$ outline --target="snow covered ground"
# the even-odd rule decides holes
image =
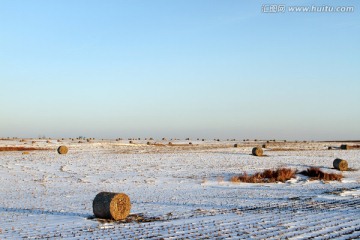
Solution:
[[[90,143],[67,140],[59,143],[54,140],[47,144],[45,140],[37,140],[33,145],[29,139],[24,143],[14,140],[0,140],[0,146],[16,146],[50,148],[44,151],[31,151],[23,156],[22,151],[0,152],[0,239],[46,238],[93,239],[258,239],[314,238],[319,239],[337,238],[342,239],[360,238],[360,170],[360,150],[328,150],[328,146],[339,147],[341,143],[310,142],[302,143],[268,143],[262,158],[250,155],[252,147],[263,142],[238,142],[242,145],[237,148],[232,147],[235,142],[217,141],[192,141],[192,146],[187,146],[188,141],[171,141],[182,146],[169,146],[163,141],[164,146],[146,145],[146,141],[135,141],[135,145],[124,141],[96,140]],[[343,172],[344,178],[342,182],[309,181],[306,177],[299,175],[295,179],[285,183],[265,184],[233,183],[229,181],[230,177],[245,171],[249,174],[269,168],[287,167],[300,170],[304,170],[311,166],[317,166],[326,172],[339,172],[331,167],[335,158],[346,159],[353,171]],[[123,192],[130,197],[132,204],[131,213],[154,219],[148,222],[139,222],[134,221],[127,223],[97,220],[92,217],[92,201],[97,193],[102,191]],[[65,155],[57,155],[56,148],[60,145],[69,145],[69,153]]]

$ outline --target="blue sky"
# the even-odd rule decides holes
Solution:
[[[360,133],[360,76],[360,4],[356,1],[279,1],[288,5],[306,5],[355,6],[355,11],[351,13],[261,13],[261,6],[275,1],[186,0],[160,1],[64,0],[60,1],[22,0],[0,0],[0,136],[37,137],[42,134],[51,137],[73,137],[82,136],[102,138],[131,137],[184,137],[310,140],[333,139],[360,139]]]

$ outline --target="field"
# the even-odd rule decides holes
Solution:
[[[55,140],[41,139],[1,139],[0,144],[0,200],[0,239],[45,238],[92,239],[285,239],[327,239],[331,238],[344,239],[360,238],[360,149],[340,150],[340,144],[355,145],[359,143],[325,142],[312,142],[256,141],[172,140],[172,146],[167,140],[154,142],[148,145],[146,140],[135,140],[130,144],[128,140],[93,140],[89,141],[74,139]],[[310,167],[318,167],[323,171],[329,173],[341,173],[332,167],[334,158],[346,159],[349,163],[350,171],[342,172],[344,178],[340,181],[312,181],[307,177],[296,173],[296,178],[283,183],[238,183],[230,181],[231,177],[244,173],[251,174],[265,170],[284,167],[303,171]],[[130,197],[132,204],[131,215],[124,221],[112,221],[94,218],[92,210],[92,202],[97,193],[102,191],[123,192]],[[252,147],[265,144],[264,156],[258,157],[251,155]],[[69,152],[62,156],[55,151],[59,145],[69,146]],[[235,148],[234,143],[240,144]]]

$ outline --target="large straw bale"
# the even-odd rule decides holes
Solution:
[[[340,159],[339,160],[338,158],[334,160],[333,163],[334,168],[335,168],[341,171],[346,171],[348,168],[348,164],[346,160]]]
[[[121,220],[126,218],[130,214],[131,206],[130,198],[124,193],[102,192],[98,193],[93,201],[93,212],[95,217],[99,218],[108,219]]]

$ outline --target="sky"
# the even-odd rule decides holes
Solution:
[[[360,3],[356,1],[334,1],[198,0],[131,0],[21,0],[0,0],[0,137],[76,137],[81,136],[103,138],[133,137],[271,139],[304,140],[341,140],[360,139]],[[355,11],[346,13],[296,13],[292,12],[268,13],[261,11],[270,4],[284,4],[288,6],[353,6]]]

